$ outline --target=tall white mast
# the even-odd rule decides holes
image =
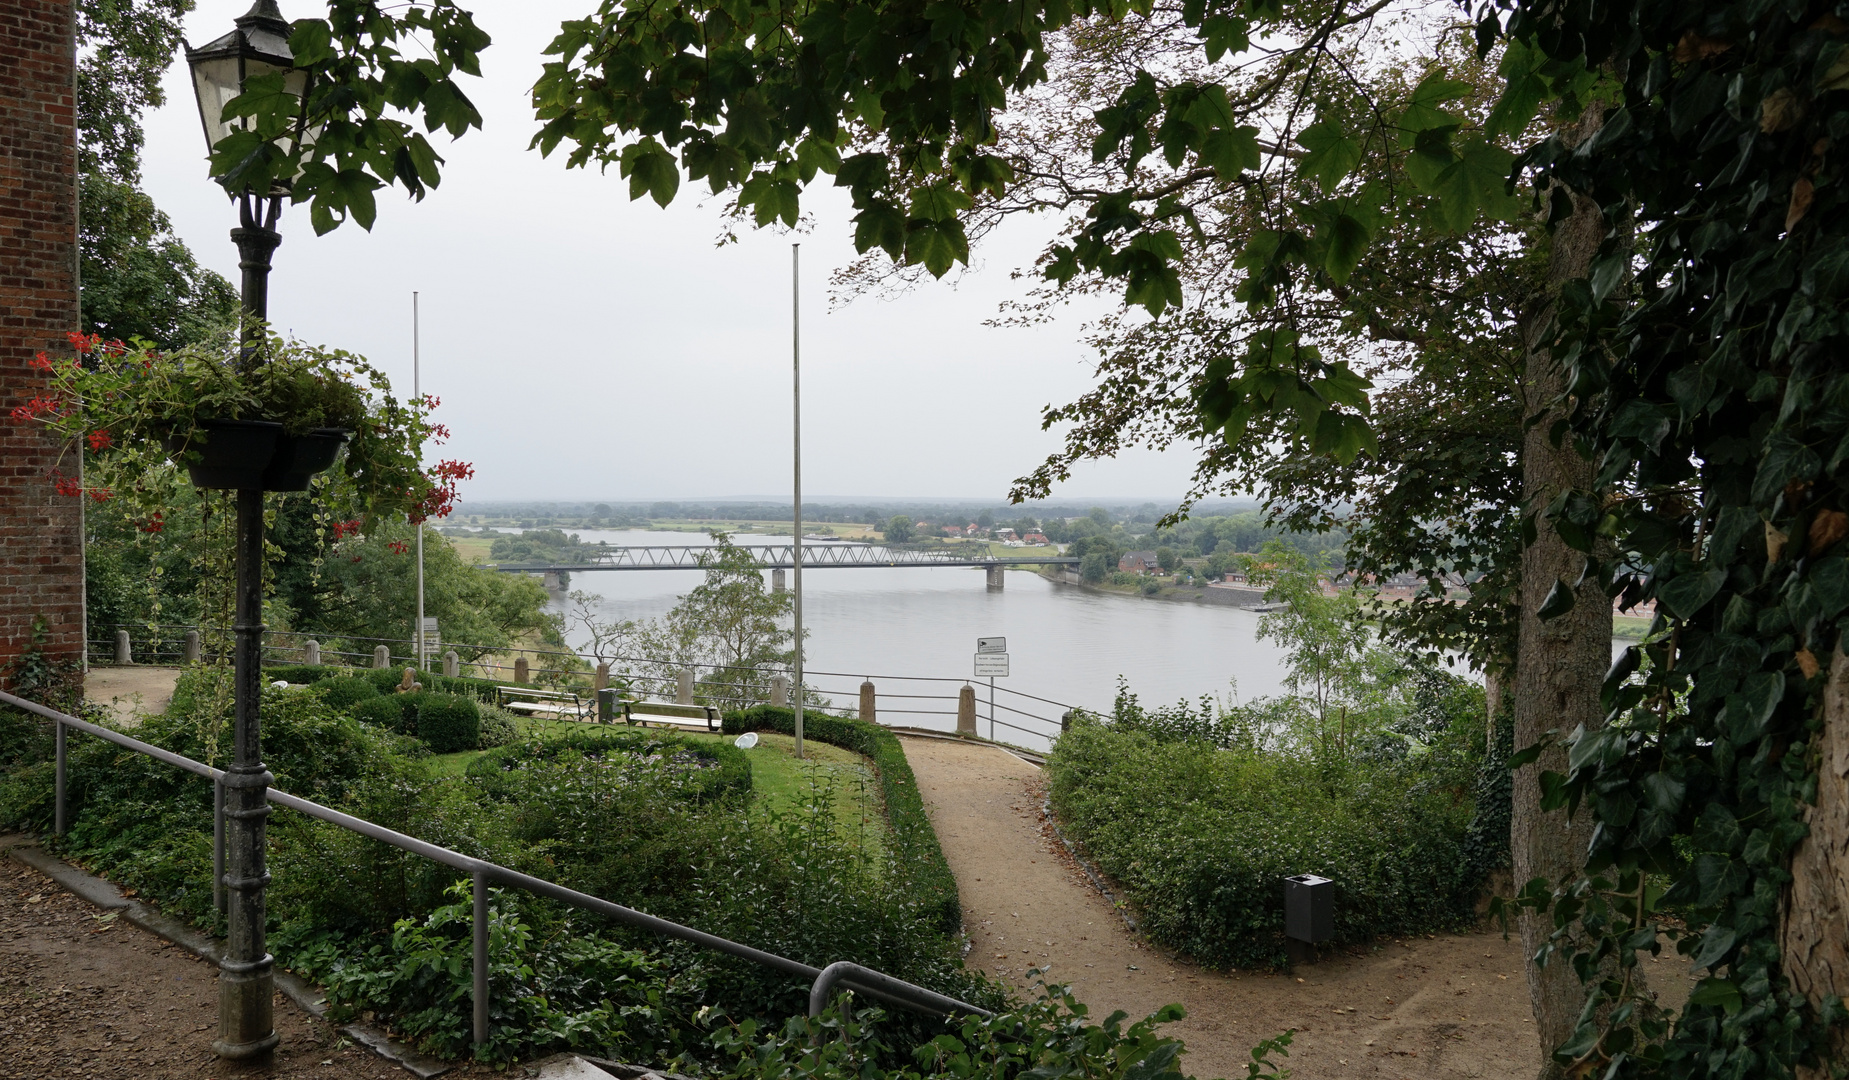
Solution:
[[[800,759],[804,757],[804,707],[802,606],[803,602],[802,573],[803,513],[801,456],[799,243],[792,243],[792,355],[793,377],[794,553],[793,565],[794,585],[794,722],[795,756]]]
[[[424,523],[420,520],[417,524],[416,547],[416,575],[417,601],[415,633],[417,667],[420,672],[427,670],[427,639],[425,618],[424,545]],[[414,400],[421,402],[421,368],[419,322],[419,294],[414,290],[413,295],[414,394]]]

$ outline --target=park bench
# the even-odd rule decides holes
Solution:
[[[509,710],[534,714],[542,712],[554,712],[562,716],[568,712],[577,719],[583,720],[590,714],[592,703],[570,691],[557,691],[521,686],[499,685],[496,694],[496,704]]]
[[[655,722],[680,727],[692,727],[703,724],[707,731],[719,731],[721,721],[720,710],[716,706],[641,700],[625,700],[621,704],[625,723],[631,724]]]

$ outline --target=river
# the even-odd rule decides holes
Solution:
[[[977,684],[986,735],[987,680],[973,680],[973,656],[978,636],[1006,636],[1011,673],[997,685],[1057,702],[1097,710],[1109,709],[1121,675],[1146,705],[1210,695],[1246,699],[1281,692],[1282,649],[1257,637],[1258,615],[1236,608],[1114,595],[1051,582],[1030,571],[1009,571],[1002,590],[987,589],[982,570],[970,568],[844,568],[804,570],[804,621],[808,631],[807,669],[873,679],[883,696],[900,688],[893,676],[969,679]],[[599,594],[601,615],[611,619],[648,619],[663,615],[701,578],[698,571],[587,571],[572,575],[570,590]],[[632,530],[573,529],[584,541],[628,545],[709,544],[706,535]],[[790,537],[747,533],[735,537],[740,545],[788,543]],[[845,705],[853,702],[838,691],[851,683],[838,677],[815,681]],[[920,726],[951,728],[949,717],[912,718]],[[552,610],[563,611],[562,599],[554,597]]]

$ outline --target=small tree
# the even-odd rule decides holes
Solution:
[[[1106,551],[1093,551],[1082,556],[1080,572],[1083,581],[1094,584],[1101,583],[1109,573],[1115,569],[1115,562]]]
[[[1158,564],[1162,570],[1172,573],[1180,566],[1180,556],[1176,549],[1170,546],[1165,545],[1156,548],[1156,555]]]
[[[909,516],[901,514],[894,516],[887,521],[882,531],[886,542],[894,544],[905,543],[912,539],[914,534],[914,521]]]
[[[1313,558],[1276,539],[1267,542],[1257,555],[1246,558],[1248,576],[1252,583],[1266,586],[1265,600],[1282,606],[1259,619],[1259,638],[1274,640],[1286,648],[1284,687],[1304,701],[1311,730],[1307,734],[1325,751],[1340,751],[1350,740],[1359,715],[1351,716],[1354,691],[1367,683],[1368,666],[1378,651],[1360,611],[1360,598],[1353,589],[1336,589],[1331,596],[1323,591],[1324,574],[1331,568],[1327,554]]]

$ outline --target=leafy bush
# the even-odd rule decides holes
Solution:
[[[692,740],[671,734],[643,729],[576,732],[509,745],[483,755],[469,764],[468,775],[485,789],[506,798],[512,789],[505,781],[510,773],[537,763],[552,763],[567,758],[582,758],[619,767],[624,759],[643,762],[656,761],[692,766],[677,770],[683,778],[675,780],[674,791],[702,802],[750,793],[753,782],[748,756],[733,745]]]
[[[480,709],[473,699],[452,694],[438,693],[399,695],[405,699],[416,698],[415,734],[435,753],[442,754],[478,748],[480,733]]]
[[[331,708],[346,712],[361,701],[378,698],[380,693],[369,681],[358,678],[343,677],[325,679],[312,684],[314,689]]]
[[[879,784],[897,864],[907,868],[911,888],[935,910],[935,923],[942,932],[954,935],[962,926],[962,913],[956,884],[927,815],[915,779],[898,738],[874,723],[805,711],[805,736],[859,753],[872,761]],[[765,705],[725,716],[722,729],[728,734],[765,730],[794,734],[794,710]]]
[[[480,732],[478,744],[481,749],[489,749],[507,745],[519,738],[519,731],[516,714],[492,705],[480,705]]]
[[[1472,818],[1476,760],[1460,749],[1442,745],[1410,761],[1375,763],[1304,752],[1270,752],[1239,743],[1221,750],[1212,739],[1177,738],[1156,724],[1122,730],[1082,715],[1058,742],[1048,763],[1054,807],[1072,834],[1104,870],[1122,883],[1151,938],[1217,966],[1257,967],[1284,963],[1282,877],[1308,872],[1335,880],[1336,944],[1463,925],[1471,921],[1483,869],[1465,857],[1464,839]]]
[[[380,695],[375,692],[373,696],[362,699],[347,709],[348,714],[361,722],[386,731],[404,733],[404,710],[399,700],[392,696]]]

